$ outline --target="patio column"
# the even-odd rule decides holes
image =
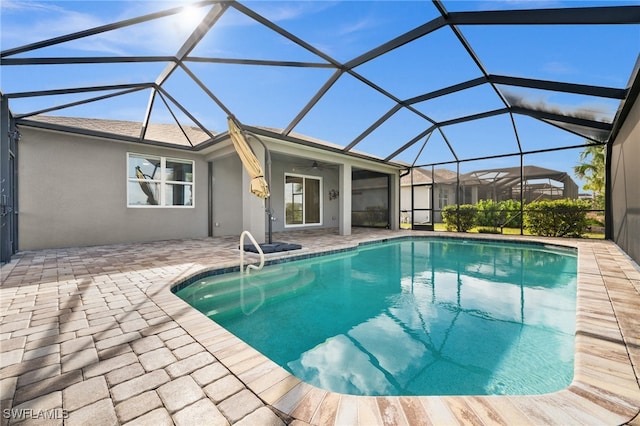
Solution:
[[[252,234],[258,243],[265,243],[266,226],[265,200],[258,197],[249,191],[251,178],[243,166],[242,168],[242,229],[247,230]],[[250,141],[250,145],[253,150],[264,171],[265,167],[264,161],[265,155],[264,149],[261,144]],[[269,188],[271,193],[272,188]]]
[[[350,164],[341,164],[339,167],[339,235],[351,235],[352,194],[352,168]]]

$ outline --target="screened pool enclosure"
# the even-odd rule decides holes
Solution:
[[[401,222],[433,225],[444,206],[510,198],[523,204],[539,198],[604,199],[592,207],[610,238],[633,235],[635,219],[616,226],[612,214],[617,204],[623,217],[638,199],[627,200],[630,191],[614,189],[616,169],[629,178],[637,176],[629,162],[613,161],[614,145],[627,120],[638,120],[632,112],[638,93],[638,63],[640,48],[640,6],[635,2],[605,0],[554,2],[553,8],[533,8],[538,3],[501,1],[372,1],[353,2],[221,1],[176,2],[118,1],[2,2],[1,103],[2,261],[18,249],[18,162],[21,128],[36,128],[198,153],[227,138],[226,118],[232,114],[253,134],[397,167],[401,176]],[[354,169],[352,189],[352,225],[389,227],[390,192],[388,175]],[[591,173],[577,175],[574,167],[594,161],[581,153],[594,146],[603,148],[605,186],[594,189]],[[189,203],[189,182],[181,185],[180,203]],[[300,221],[302,211],[290,211],[288,221]],[[634,153],[639,141],[623,132]],[[108,130],[91,120],[109,120]]]

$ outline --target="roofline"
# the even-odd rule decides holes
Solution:
[[[351,151],[346,151],[342,148],[337,146],[330,146],[308,140],[294,136],[288,135],[284,135],[281,133],[263,128],[246,125],[242,125],[243,130],[258,136],[268,137],[276,140],[295,143],[301,145],[318,149],[350,157],[372,162],[399,169],[407,169],[405,165],[396,162],[386,161],[382,159]],[[228,138],[228,130],[217,135],[213,140],[201,143],[196,148],[199,150],[207,148]]]
[[[140,145],[144,145],[188,151],[194,151],[193,147],[157,141],[141,140],[137,137],[116,134],[94,130],[61,125],[52,123],[47,123],[21,118],[15,120],[16,125],[64,133],[69,133],[84,136],[107,139],[111,139],[116,141],[132,143]]]
[[[22,126],[65,133],[70,133],[85,136],[109,139],[117,141],[164,148],[168,148],[197,153],[217,144],[229,139],[228,131],[223,132],[194,146],[180,145],[165,142],[144,140],[137,137],[122,135],[94,130],[37,121],[23,118],[16,119],[16,124]],[[281,141],[290,142],[350,157],[385,165],[394,168],[403,169],[407,168],[405,165],[349,151],[345,152],[342,148],[329,146],[289,135],[285,136],[280,133],[262,128],[251,126],[243,125],[243,129],[251,133]]]

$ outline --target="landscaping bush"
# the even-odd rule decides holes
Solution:
[[[476,205],[477,211],[478,209],[476,226],[490,227],[496,229],[505,226],[513,228],[519,228],[522,222],[522,218],[520,212],[520,202],[515,200],[508,200],[497,202],[490,200],[480,200]]]
[[[475,226],[477,210],[473,205],[466,204],[464,205],[446,205],[442,211],[443,220],[448,230],[454,230],[460,232],[466,232],[473,227]]]
[[[521,205],[520,201],[514,200],[506,200],[499,203],[499,207],[501,214],[502,221],[500,225],[501,226],[513,228],[521,228],[523,219],[521,212]]]
[[[500,209],[500,203],[497,203],[492,200],[481,200],[474,206],[477,208],[476,223],[477,226],[489,227],[496,228],[502,225],[502,219]]]
[[[529,203],[526,207],[524,217],[524,224],[531,234],[543,236],[568,237],[580,237],[587,229],[587,214],[590,207],[590,202],[583,200],[578,200],[565,199],[553,201],[543,200]]]
[[[586,222],[588,226],[604,227],[605,226],[604,221],[594,217],[587,217]]]

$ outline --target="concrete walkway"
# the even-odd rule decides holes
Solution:
[[[640,424],[637,416],[640,405],[639,374],[640,362],[640,272],[613,243],[600,241],[556,240],[563,244],[579,248],[578,304],[575,377],[571,387],[550,395],[493,397],[356,397],[328,392],[301,382],[170,293],[171,286],[204,270],[238,265],[237,238],[213,238],[23,252],[16,255],[11,263],[1,266],[0,309],[0,387],[2,403],[2,424],[126,425],[163,424],[191,425],[372,424],[594,424]],[[354,229],[354,235],[344,238],[333,232],[293,232],[276,238],[303,245],[305,253],[343,248],[365,241],[416,233]]]

